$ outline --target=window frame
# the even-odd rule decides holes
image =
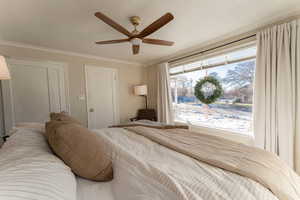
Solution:
[[[256,43],[251,42],[251,43],[233,48],[226,49],[219,52],[217,52],[200,57],[196,60],[195,59],[191,61],[178,64],[172,65],[169,66],[169,76],[175,76],[175,75],[187,73],[195,71],[203,70],[216,67],[223,66],[223,65],[254,60],[256,61],[257,55],[241,59],[237,59],[232,62],[224,63],[219,63],[212,65],[202,66],[196,67],[190,70],[184,70],[181,72],[171,73],[170,70],[172,68],[177,67],[202,60],[211,58],[237,51],[257,46]],[[187,125],[192,130],[205,133],[212,135],[221,136],[225,138],[230,139],[251,145],[253,145],[254,137],[254,132],[250,135],[243,134],[239,132],[230,130],[226,130],[219,128],[215,128],[204,126],[199,125],[191,124],[187,122],[177,121],[174,118],[174,123],[177,125]],[[255,84],[253,84],[253,93],[255,93]],[[252,112],[252,123],[253,121],[253,110]]]

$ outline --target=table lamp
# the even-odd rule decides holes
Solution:
[[[7,80],[11,78],[10,75],[7,64],[5,60],[4,56],[1,56],[0,54],[0,80]]]
[[[134,89],[134,94],[138,96],[144,96],[145,98],[145,102],[146,108],[147,110],[147,85],[137,85],[139,86],[135,86]]]

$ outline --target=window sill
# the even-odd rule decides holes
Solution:
[[[237,142],[252,146],[254,145],[254,139],[253,137],[249,135],[245,135],[229,131],[218,129],[211,128],[202,126],[198,126],[182,122],[176,121],[175,120],[175,124],[180,125],[185,125],[189,126],[189,130],[205,134],[212,135],[220,137],[231,140]]]

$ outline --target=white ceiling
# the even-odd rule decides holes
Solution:
[[[49,48],[66,51],[110,58],[146,64],[174,54],[179,51],[190,48],[219,37],[237,32],[250,30],[267,22],[295,11],[300,10],[300,0],[0,0],[0,39],[10,41]],[[174,47],[166,47],[153,45],[143,44],[139,55],[132,55],[130,44],[126,43],[100,46],[93,43],[97,41],[124,38],[124,36],[99,20],[93,14],[98,11],[101,11],[131,31],[132,27],[128,20],[130,16],[137,15],[142,18],[142,23],[139,29],[142,29],[167,12],[171,12],[175,17],[173,21],[150,36],[154,38],[176,41]]]

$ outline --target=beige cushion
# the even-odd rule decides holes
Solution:
[[[51,120],[53,121],[46,122],[45,127],[45,135],[48,141],[48,139],[49,135],[55,132],[56,128],[57,128],[62,125],[64,124],[68,124],[72,122],[66,121],[59,121]]]
[[[69,116],[67,112],[63,112],[57,113],[52,112],[51,114],[50,112],[50,118],[51,120],[60,121],[66,121],[78,124],[81,124],[81,122],[80,122],[76,119],[70,116],[70,114]]]
[[[47,135],[48,141],[52,149],[72,170],[76,174],[87,179],[98,181],[108,181],[113,178],[112,163],[109,154],[102,139],[95,134],[84,127],[74,123],[67,123],[49,122],[47,128]]]

